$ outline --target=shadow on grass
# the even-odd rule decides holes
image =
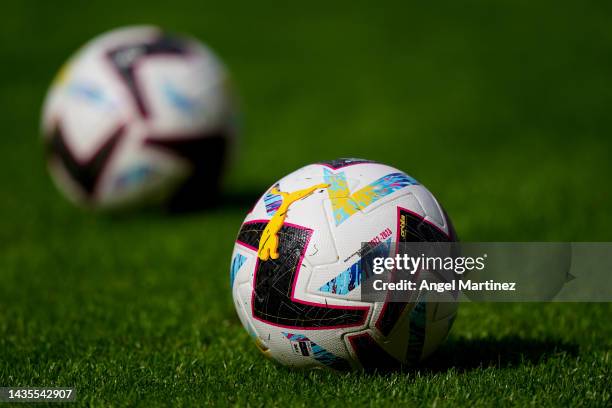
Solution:
[[[166,208],[170,214],[174,215],[189,214],[205,211],[241,211],[245,214],[250,211],[265,190],[265,188],[260,189],[256,189],[229,191],[225,191],[214,194],[208,197],[196,199],[192,201],[186,200],[173,202]]]
[[[542,363],[555,356],[564,355],[577,356],[579,349],[578,345],[551,339],[526,339],[514,336],[510,336],[501,339],[491,338],[473,339],[455,338],[448,341],[429,358],[417,366],[396,366],[384,368],[366,369],[360,372],[358,370],[359,375],[384,377],[399,373],[411,376],[417,372],[424,375],[430,375],[452,371],[459,373],[464,373],[474,370],[488,368],[506,368],[517,367],[527,364],[537,364]],[[313,375],[320,375],[325,370],[304,370],[303,375],[308,378]],[[289,374],[296,371],[288,367],[284,367]]]
[[[194,216],[206,213],[213,213],[221,211],[226,212],[239,212],[244,215],[253,208],[257,201],[265,190],[265,188],[254,189],[231,191],[226,191],[219,193],[211,192],[207,197],[199,197],[191,201],[184,198],[180,201],[172,201],[166,204],[157,204],[153,203],[149,205],[129,207],[113,211],[104,212],[109,220],[124,221],[127,219],[169,219]]]
[[[514,336],[498,339],[494,338],[472,339],[458,338],[450,339],[428,359],[421,364],[417,369],[423,372],[442,372],[452,369],[463,372],[475,369],[491,367],[506,368],[526,364],[537,364],[559,354],[568,354],[575,357],[579,350],[578,345],[551,339],[526,339]]]
[[[175,215],[186,214],[190,214],[205,211],[229,210],[230,211],[242,211],[246,214],[255,204],[266,188],[256,189],[251,188],[247,190],[228,190],[217,192],[212,191],[201,193],[194,196],[183,196],[176,200],[171,200],[169,204],[165,208],[169,214]]]
[[[220,194],[218,208],[225,209],[243,210],[245,214],[252,209],[268,187],[263,187],[246,190],[230,191],[226,191]]]

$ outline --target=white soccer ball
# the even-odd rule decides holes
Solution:
[[[360,251],[363,242],[375,242],[380,253],[394,255],[395,247],[391,242],[426,241],[456,241],[450,220],[431,193],[410,176],[390,166],[359,159],[342,159],[306,166],[283,178],[266,192],[247,216],[239,232],[232,256],[230,273],[233,298],[237,313],[243,325],[266,355],[286,365],[297,367],[329,367],[334,369],[365,368],[395,368],[414,365],[432,353],[446,337],[456,315],[456,302],[428,302],[424,298],[414,303],[361,302]]]
[[[44,105],[42,127],[50,172],[57,186],[71,201],[84,206],[99,209],[112,209],[155,202],[164,202],[183,207],[207,205],[217,190],[225,159],[236,130],[235,121],[236,114],[226,68],[209,49],[195,39],[168,34],[151,25],[117,29],[95,38],[80,49],[63,67],[51,86]]]

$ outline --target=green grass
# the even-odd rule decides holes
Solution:
[[[612,219],[610,186],[612,139],[612,6],[604,2],[475,1],[438,3],[430,8],[398,1],[375,6],[360,2],[305,2],[291,6],[257,2],[174,2],[17,2],[4,5],[0,36],[1,119],[0,159],[0,386],[76,386],[79,402],[97,405],[217,404],[302,406],[357,405],[487,406],[492,405],[611,406],[612,365],[611,304],[464,304],[448,341],[423,368],[389,375],[291,371],[261,357],[237,319],[230,297],[228,270],[233,241],[251,201],[275,180],[306,163],[346,156],[365,157],[395,165],[422,181],[443,202],[463,240],[610,241]],[[228,63],[242,96],[245,116],[244,139],[225,186],[229,199],[212,211],[178,217],[152,212],[125,217],[100,216],[75,210],[56,193],[47,175],[38,138],[38,114],[47,84],[68,54],[88,38],[113,26],[146,21],[193,34],[211,44]]]

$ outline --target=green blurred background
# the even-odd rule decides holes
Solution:
[[[464,241],[609,241],[612,222],[610,185],[612,140],[612,3],[603,1],[540,1],[394,2],[225,2],[173,1],[124,2],[108,1],[14,2],[3,4],[0,32],[0,386],[76,386],[79,402],[105,404],[263,404],[320,405],[347,404],[488,405],[497,403],[547,405],[610,405],[612,331],[611,304],[463,305],[448,343],[422,369],[384,376],[359,373],[291,372],[261,357],[235,317],[228,282],[229,259],[236,232],[252,202],[275,180],[305,164],[340,157],[365,157],[403,169],[426,185],[443,203]],[[119,25],[150,23],[194,35],[214,48],[231,70],[244,107],[244,132],[239,151],[228,176],[222,205],[206,212],[175,217],[153,212],[121,217],[98,216],[72,208],[55,190],[46,172],[38,132],[40,108],[47,86],[64,60],[87,39]]]

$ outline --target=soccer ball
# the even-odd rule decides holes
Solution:
[[[226,70],[218,58],[202,44],[191,38],[170,35],[151,25],[117,29],[95,38],[79,50],[62,68],[50,88],[43,109],[42,128],[50,172],[58,188],[74,203],[96,209],[115,209],[151,203],[167,203],[181,207],[208,205],[217,191],[227,151],[234,137],[236,112]]]
[[[416,241],[455,241],[456,237],[450,221],[432,194],[412,177],[390,166],[359,159],[340,159],[306,166],[281,179],[264,194],[247,216],[238,234],[231,261],[230,280],[235,307],[241,322],[264,354],[286,365],[297,367],[329,367],[335,369],[391,369],[414,365],[432,353],[446,337],[456,315],[457,302],[428,302],[420,297],[415,303],[385,302],[363,302],[360,298],[360,250],[363,242],[376,242],[381,253],[393,255],[396,247],[390,243]]]

